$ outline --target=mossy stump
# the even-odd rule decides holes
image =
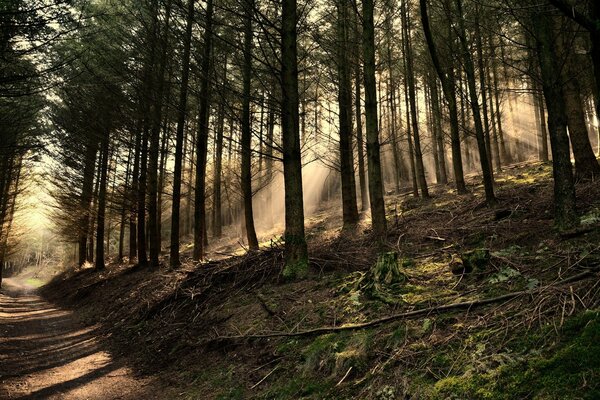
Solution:
[[[387,252],[380,254],[376,263],[363,278],[360,286],[363,291],[370,296],[378,299],[384,302],[393,304],[401,302],[400,298],[394,295],[407,281],[406,276],[401,272],[398,254],[394,252]]]

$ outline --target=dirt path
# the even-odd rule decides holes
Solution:
[[[123,363],[113,359],[109,353],[100,347],[95,326],[81,326],[71,312],[54,306],[35,294],[35,289],[18,280],[5,279],[0,294],[0,399],[78,399],[102,400],[121,399],[162,399],[154,381],[148,378],[137,378]]]

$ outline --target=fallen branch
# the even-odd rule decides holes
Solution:
[[[209,342],[220,341],[250,339],[265,339],[279,337],[291,337],[319,335],[336,332],[357,330],[374,327],[389,322],[402,319],[459,309],[470,309],[504,301],[508,301],[521,296],[538,294],[550,288],[558,286],[566,283],[575,282],[596,274],[595,271],[589,270],[565,279],[553,284],[544,286],[537,289],[514,292],[487,299],[478,300],[448,304],[400,313],[391,315],[363,323],[338,326],[321,327],[304,331],[290,332],[277,332],[261,334],[226,336],[218,336]]]

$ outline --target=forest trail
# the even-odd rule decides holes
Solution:
[[[36,294],[36,289],[23,280],[13,279],[5,279],[0,294],[0,399],[137,399],[156,399],[160,395],[152,383],[152,379],[135,377],[132,371],[122,362],[113,358],[108,352],[102,349],[95,326],[83,326],[77,320],[77,316],[70,311],[54,306]]]

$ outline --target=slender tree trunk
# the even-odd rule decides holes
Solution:
[[[241,144],[242,151],[241,170],[241,181],[243,196],[244,219],[249,250],[252,251],[258,250],[258,241],[254,221],[252,179],[252,135],[250,102],[251,98],[252,58],[252,48],[253,34],[252,21],[254,9],[254,0],[244,0],[245,9],[244,22],[244,35],[243,56],[244,60],[243,69],[243,84],[242,117]]]
[[[130,146],[128,153],[127,164],[125,174],[125,180],[123,188],[122,200],[119,227],[120,227],[119,234],[118,257],[118,263],[122,263],[124,255],[124,244],[126,224],[128,205],[127,193],[129,189],[129,181],[131,174],[131,168],[133,151]]]
[[[408,147],[409,164],[410,172],[410,176],[412,184],[413,196],[418,198],[419,194],[419,188],[417,180],[417,174],[416,170],[415,159],[412,130],[411,115],[409,88],[408,84],[404,83],[404,97],[406,112],[406,136]],[[407,57],[405,53],[403,58],[405,77],[407,74]],[[405,50],[403,45],[403,51]]]
[[[407,0],[403,2],[402,20],[406,65],[406,77],[409,93],[410,106],[411,110],[412,130],[414,138],[414,146],[415,158],[416,176],[421,192],[422,197],[427,198],[429,197],[428,187],[426,178],[421,144],[420,141],[420,133],[418,117],[417,102],[417,96],[415,88],[415,75],[414,70],[412,45],[410,35],[410,28],[408,24],[409,16],[409,10],[407,6]]]
[[[481,95],[481,113],[483,124],[483,129],[485,140],[487,156],[489,163],[489,169],[491,174],[493,174],[493,162],[492,139],[490,136],[490,124],[488,110],[488,89],[486,80],[487,76],[486,68],[483,51],[483,44],[480,23],[480,17],[481,9],[478,4],[475,4],[475,35],[477,55],[477,60],[479,72],[479,87]],[[462,14],[460,14],[459,18],[462,18]]]
[[[207,0],[206,9],[206,26],[204,34],[203,55],[201,69],[201,76],[199,102],[198,130],[196,146],[195,202],[194,217],[194,242],[193,259],[198,261],[204,258],[205,235],[206,221],[206,169],[208,138],[208,133],[209,129],[208,122],[210,103],[209,104],[211,87],[209,81],[212,47],[213,0]]]
[[[338,12],[337,16],[338,52],[338,93],[339,115],[339,144],[342,196],[343,222],[344,228],[350,228],[354,226],[358,223],[359,218],[356,200],[356,189],[354,179],[353,148],[352,141],[352,88],[350,68],[350,60],[348,54],[349,26],[349,19],[348,17],[349,5],[346,0],[338,0],[337,3]]]
[[[164,33],[158,37],[161,53],[158,61],[159,67],[155,82],[156,86],[152,92],[152,104],[150,110],[151,125],[148,170],[148,210],[149,258],[149,267],[154,269],[159,267],[159,257],[161,245],[161,233],[159,229],[159,206],[158,202],[159,192],[159,184],[158,180],[159,166],[160,135],[163,110],[163,101],[166,65],[166,60],[168,49],[168,40],[170,21],[170,9],[171,1],[169,0],[165,9],[166,16],[164,27]]]
[[[555,225],[559,230],[563,230],[573,228],[579,224],[579,218],[577,214],[574,182],[570,158],[569,141],[567,134],[567,119],[566,110],[560,78],[560,68],[557,64],[556,56],[557,51],[553,38],[553,19],[542,10],[537,10],[532,17],[536,38],[537,51],[541,69],[543,90],[548,110],[548,124],[552,153],[554,183]]]
[[[215,142],[215,160],[213,182],[214,219],[213,222],[213,236],[219,239],[222,235],[223,220],[222,213],[222,167],[223,141],[224,131],[225,106],[224,104],[225,100],[221,99],[219,105],[217,126]]]
[[[363,136],[362,117],[361,102],[360,61],[358,56],[355,65],[355,108],[356,130],[357,143],[358,163],[358,170],[361,200],[361,211],[365,212],[368,208],[368,194],[365,169],[364,151],[365,147]]]
[[[442,89],[448,105],[450,122],[452,159],[455,183],[458,194],[464,194],[468,192],[465,185],[461,151],[460,134],[456,96],[455,76],[453,66],[449,66],[448,72],[445,72],[439,59],[436,47],[431,30],[427,7],[427,0],[420,0],[421,16],[426,40],[435,70],[442,84]]]
[[[494,194],[493,177],[488,156],[486,145],[484,129],[482,122],[481,114],[477,92],[474,64],[468,44],[464,23],[462,7],[462,0],[455,0],[456,5],[459,16],[458,20],[459,30],[459,38],[462,48],[464,67],[467,77],[467,81],[469,88],[470,100],[475,126],[475,130],[483,178],[487,206],[492,206],[496,204],[496,199]]]
[[[432,110],[434,124],[435,140],[434,146],[437,146],[439,155],[440,171],[440,183],[444,185],[448,184],[448,178],[444,137],[442,126],[442,120],[443,118],[441,108],[437,79],[432,75],[431,80]]]
[[[95,270],[101,270],[105,269],[105,249],[104,245],[105,233],[105,222],[107,189],[108,181],[107,177],[108,173],[109,147],[109,142],[110,140],[108,131],[102,139],[101,166],[101,174],[100,178],[98,202],[97,221],[96,246],[96,251]]]
[[[189,79],[190,65],[191,42],[194,17],[194,0],[188,0],[187,7],[186,27],[184,39],[184,50],[182,62],[182,73],[180,95],[177,112],[177,121],[173,184],[171,225],[170,246],[170,266],[175,268],[180,266],[181,263],[179,254],[180,250],[180,223],[182,171],[185,122],[187,111],[187,99]]]
[[[87,144],[84,164],[83,181],[80,206],[81,206],[81,216],[79,226],[79,234],[78,243],[79,253],[78,265],[81,266],[86,262],[87,254],[87,239],[90,232],[86,231],[89,226],[91,204],[93,195],[93,191],[96,162],[96,157],[98,149],[98,145],[97,141],[93,135],[90,135]]]
[[[129,197],[130,212],[129,223],[129,263],[133,263],[137,256],[137,226],[136,219],[137,215],[136,198],[139,187],[139,174],[141,150],[141,137],[140,128],[136,129],[134,146],[135,146],[131,189],[128,193]]]
[[[387,225],[383,189],[383,182],[381,168],[379,134],[377,110],[377,103],[375,70],[375,48],[374,25],[374,4],[373,0],[363,0],[362,6],[363,12],[363,46],[364,68],[365,103],[366,132],[367,146],[367,153],[369,180],[369,193],[373,232],[381,241],[387,233]]]
[[[285,199],[285,260],[290,271],[297,270],[300,275],[304,275],[307,267],[308,257],[307,243],[305,238],[302,177],[299,123],[298,65],[297,56],[297,28],[298,20],[296,0],[282,0],[281,74],[282,90],[281,125],[283,145],[283,156]]]

